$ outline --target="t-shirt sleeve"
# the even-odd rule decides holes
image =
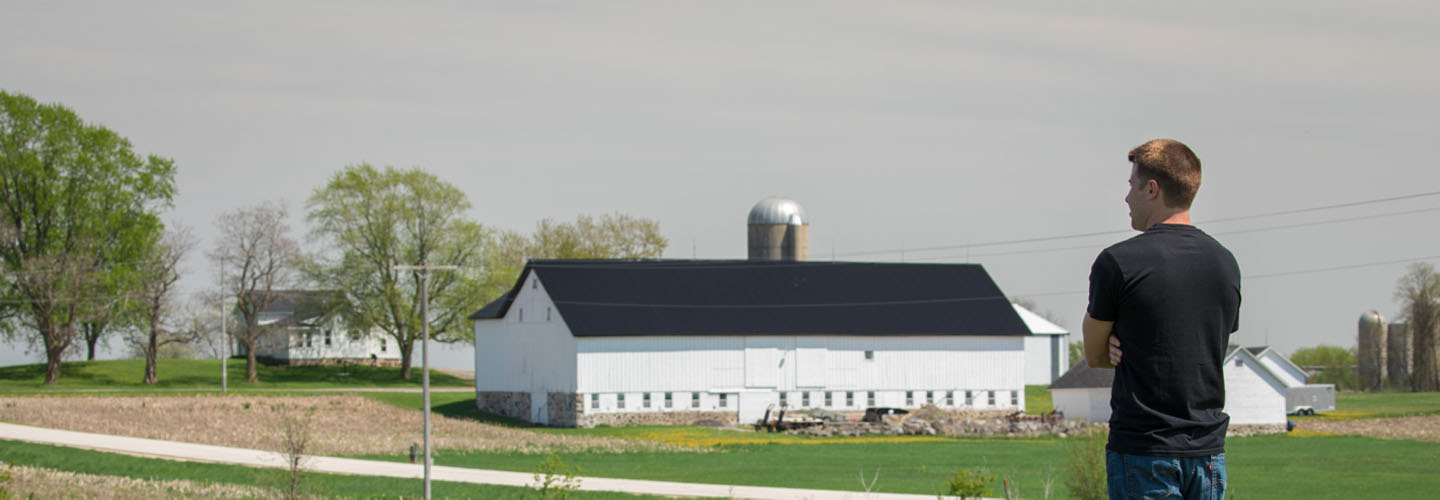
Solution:
[[[1102,321],[1115,321],[1119,305],[1121,274],[1118,264],[1108,251],[1102,251],[1092,265],[1089,281],[1089,304],[1086,312],[1091,318]]]

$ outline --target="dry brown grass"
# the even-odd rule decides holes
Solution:
[[[422,441],[422,426],[419,411],[399,408],[361,396],[270,396],[236,395],[232,396],[68,397],[0,397],[0,420],[18,424],[86,432],[277,451],[282,447],[277,430],[281,428],[286,408],[313,408],[314,442],[308,453],[320,455],[405,454],[413,442]],[[676,447],[650,442],[595,437],[565,436],[432,415],[432,438],[436,451],[517,451],[531,453],[590,450],[613,452]]]
[[[1324,433],[1362,435],[1387,439],[1402,439],[1435,442],[1440,442],[1440,416],[1407,417],[1336,421],[1313,419],[1296,419],[1296,427],[1303,430]]]
[[[179,499],[279,498],[279,491],[243,485],[204,483],[180,480],[146,480],[126,477],[95,475],[0,463],[0,473],[10,472],[10,480],[3,485],[13,498],[67,498],[145,500],[160,498]]]

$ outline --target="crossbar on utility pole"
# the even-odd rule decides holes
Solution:
[[[397,265],[392,268],[401,271],[421,271],[420,276],[422,327],[422,393],[424,457],[423,461],[424,477],[424,499],[431,500],[431,403],[429,383],[428,351],[429,341],[428,308],[428,275],[431,270],[457,270],[459,266],[451,265],[427,265],[423,263],[419,265]]]

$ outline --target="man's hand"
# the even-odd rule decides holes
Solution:
[[[1121,362],[1122,354],[1120,341],[1114,335],[1110,335],[1108,341],[1109,358],[1111,365],[1118,366]]]

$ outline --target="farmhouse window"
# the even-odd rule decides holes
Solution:
[[[324,329],[324,345],[328,346],[332,345],[332,329]]]
[[[361,332],[357,329],[351,329],[350,332],[350,341],[355,342],[359,341],[361,337]]]
[[[380,351],[382,352],[386,352],[387,350],[387,343],[385,338],[381,336],[380,341]]]

